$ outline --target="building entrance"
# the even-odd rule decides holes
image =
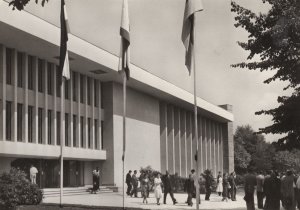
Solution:
[[[60,160],[40,159],[20,158],[15,160],[11,164],[12,167],[18,168],[24,171],[27,175],[29,180],[29,172],[31,165],[35,166],[38,170],[37,179],[37,183],[40,188],[56,188],[60,187]],[[71,160],[64,160],[64,187],[74,187],[83,186],[83,162],[79,161]]]

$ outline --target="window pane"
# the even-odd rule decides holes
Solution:
[[[47,89],[48,89],[47,91],[49,95],[52,95],[53,93],[53,69],[51,63],[48,63],[47,66]]]
[[[22,141],[22,129],[23,113],[23,105],[18,103],[17,106],[17,141]]]
[[[80,128],[81,132],[80,130],[81,134],[81,147],[84,147],[84,120],[82,116],[80,118]]]
[[[6,48],[6,80],[7,84],[11,85],[12,83],[12,50],[8,48]]]
[[[51,145],[52,143],[52,111],[50,110],[48,110],[48,144]]]
[[[17,58],[17,73],[18,71],[17,76],[18,81],[17,84],[18,82],[18,87],[23,87],[23,54],[19,52],[18,51]]]
[[[44,90],[43,85],[44,87],[44,69],[43,60],[39,59],[38,60],[38,90],[39,92],[43,92]]]
[[[68,115],[69,117],[68,113],[65,113],[65,146],[69,146],[68,136],[69,138],[68,134],[70,133],[68,133],[69,129],[68,130],[69,126],[69,120]]]
[[[60,130],[61,132],[61,122],[60,124],[61,120],[61,117],[60,112],[57,112],[57,117],[56,121],[57,125],[57,145],[60,145],[61,134]]]
[[[12,140],[11,136],[12,126],[12,102],[8,101],[6,103],[6,139],[8,140]]]
[[[76,137],[77,129],[76,131],[77,125],[77,116],[75,115],[73,115],[73,147],[74,147],[78,146],[76,144]]]
[[[73,72],[73,76],[72,81],[73,79],[72,83],[73,81],[72,85],[73,83],[73,101],[77,101],[77,73]]]
[[[95,149],[98,149],[98,121],[96,118],[94,121],[94,128],[95,134],[94,132],[95,140]]]
[[[34,57],[30,56],[28,58],[28,89],[33,90],[34,88],[34,75],[33,62],[33,58]]]
[[[42,144],[43,142],[43,136],[42,138],[43,130],[43,110],[42,108],[38,108],[38,143]]]
[[[29,143],[33,142],[33,108],[32,106],[28,106],[28,142],[31,142]]]

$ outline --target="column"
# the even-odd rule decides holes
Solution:
[[[44,79],[44,85],[43,83],[44,89],[44,106],[43,113],[44,111],[43,122],[43,144],[48,144],[48,127],[49,129],[48,122],[48,67],[47,62],[45,59],[43,62],[44,75],[43,73]]]
[[[175,160],[174,158],[175,168],[175,173],[176,173],[180,174],[181,166],[181,158],[180,153],[181,155],[180,148],[181,150],[180,145],[180,110],[177,108],[175,108],[173,114],[174,112],[174,148],[175,146],[174,154]]]
[[[39,125],[38,118],[38,109],[39,105],[38,94],[39,93],[38,90],[38,59],[37,57],[33,57],[33,61],[34,77],[34,86],[33,90],[35,95],[34,112],[34,124],[33,131],[34,129],[34,134],[33,143],[34,141],[37,145],[38,143],[38,123]]]
[[[167,106],[167,128],[168,134],[167,138],[168,156],[168,166],[167,170],[171,173],[175,172],[174,171],[174,135],[174,120],[173,115],[174,117],[173,111],[174,111],[172,106],[168,105]]]
[[[91,118],[91,139],[92,149],[96,149],[95,146],[95,122],[94,124],[95,120],[95,116],[94,118],[95,112],[95,86],[94,88],[95,84],[95,80],[93,79],[91,79],[91,84],[88,85],[91,85],[91,107],[92,111]]]
[[[187,158],[186,141],[186,114],[185,110],[180,110],[180,135],[181,155],[180,153],[181,159],[181,165],[180,176],[185,177],[187,177],[188,174],[187,169]]]
[[[72,147],[73,147],[73,143],[74,139],[73,134],[73,122],[74,124],[73,119],[74,108],[73,105],[73,91],[76,91],[74,90],[73,90],[74,76],[74,72],[70,71],[69,90],[70,94],[69,95],[70,107],[69,120],[70,124],[69,128],[70,134],[69,132],[70,139],[69,146]]]
[[[81,76],[79,72],[77,75],[77,94],[78,98],[77,103],[77,119],[78,117],[77,123],[77,127],[76,125],[77,129],[76,133],[77,139],[77,143],[78,147],[83,147],[83,145],[81,145],[81,110],[80,112],[81,108],[81,104],[80,99],[81,101],[80,96],[81,98],[80,91],[81,87],[80,78]]]
[[[88,141],[88,107],[87,102],[88,96],[87,98],[88,90],[87,86],[88,84],[88,78],[85,74],[84,79],[84,83],[83,87],[84,93],[84,106],[85,110],[84,117],[84,135],[85,141],[84,139],[85,144],[85,148],[89,148]]]
[[[161,172],[164,173],[168,168],[168,156],[167,137],[167,106],[162,101],[160,104],[160,144],[161,168]]]
[[[24,82],[23,86],[24,94],[24,106],[23,104],[24,116],[23,125],[24,131],[24,142],[27,143],[28,141],[28,104],[29,106],[28,99],[28,56],[24,52],[22,61],[23,61],[22,65],[24,70]]]
[[[204,118],[202,118],[202,135],[203,133],[202,138],[202,144],[203,160],[203,171],[207,169],[208,168],[207,159],[207,139],[206,124],[206,119]]]
[[[1,92],[1,96],[0,117],[0,140],[6,141],[6,50],[4,46],[2,45],[0,45],[0,74],[1,84],[0,82],[1,88],[0,86]]]
[[[204,119],[199,116],[198,119],[198,138],[199,136],[198,145],[198,149],[200,152],[200,157],[198,157],[198,161],[200,161],[200,171],[201,173],[204,171],[203,162],[203,158],[204,160],[203,156],[204,152],[203,154],[203,132],[201,128],[202,128],[202,122],[203,124],[202,119]]]
[[[102,96],[101,91],[102,93],[101,87],[102,89],[101,84],[101,82],[99,81],[97,81],[98,85],[98,113],[99,111],[98,118],[98,122],[99,120],[98,125],[98,139],[95,139],[98,141],[98,145],[99,145],[97,149],[102,149],[103,147],[101,139],[102,139],[102,129],[103,129],[101,125],[102,119],[102,106],[101,108],[102,100]]]
[[[56,65],[54,65],[53,68],[53,142],[54,140],[53,145],[58,145],[57,142],[57,120],[61,120],[59,119],[57,119],[57,87],[57,73],[58,69]]]
[[[195,159],[196,153],[197,155],[197,150],[198,144],[197,140],[195,136],[195,116],[193,112],[192,115],[191,120],[192,136],[192,162],[193,166],[192,167],[195,171],[197,166],[195,165],[197,164]]]
[[[211,152],[212,156],[211,154],[212,160],[211,159],[212,163],[212,171],[215,178],[216,176],[216,167],[215,154],[216,156],[215,149],[215,124],[212,120],[211,122],[211,150],[212,148]]]
[[[192,133],[191,124],[191,114],[192,113],[188,112],[186,114],[186,145],[187,157],[186,155],[187,159],[187,173],[189,173],[192,168],[192,158],[191,160],[192,154],[191,150],[192,146],[192,135],[191,131]]]
[[[18,88],[17,83],[17,52],[14,48],[12,51],[12,71],[13,69],[12,76],[13,96],[12,105],[13,106],[12,109],[13,114],[12,125],[12,141],[17,141],[17,120],[18,122],[17,113],[17,108],[18,100],[17,93]]]

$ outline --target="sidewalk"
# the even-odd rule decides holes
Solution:
[[[65,196],[63,199],[65,204],[76,204],[80,205],[101,206],[117,206],[121,207],[123,202],[121,193],[110,193],[104,194],[91,194],[83,195]],[[148,204],[142,204],[142,198],[132,198],[128,196],[125,197],[125,207],[133,207],[137,208],[158,210],[159,209],[196,209],[195,200],[193,198],[193,207],[188,206],[185,203],[187,196],[186,194],[175,194],[174,196],[177,200],[179,204],[173,205],[171,199],[168,194],[167,200],[167,204],[165,205],[162,204],[163,200],[161,200],[161,205],[156,205],[156,200],[153,194],[150,194],[150,198],[148,198]],[[199,206],[200,209],[209,210],[219,210],[223,209],[242,210],[246,209],[245,202],[241,195],[237,195],[237,201],[228,200],[228,202],[221,202],[222,197],[217,196],[216,194],[212,194],[210,200],[211,201],[204,201],[204,195],[201,195],[201,203]],[[48,197],[43,200],[43,203],[59,203],[59,197]]]

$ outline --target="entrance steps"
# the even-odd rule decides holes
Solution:
[[[86,185],[88,186],[78,187],[64,187],[63,190],[63,194],[64,196],[79,195],[90,194],[91,192],[92,186]],[[42,189],[44,197],[55,197],[60,196],[60,188],[46,188]],[[98,191],[96,192],[99,193],[108,193],[117,192],[118,190],[119,189],[115,186],[100,186]]]

